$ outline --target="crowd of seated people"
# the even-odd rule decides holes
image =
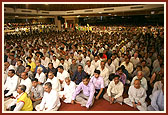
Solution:
[[[21,36],[17,38],[13,38],[8,36],[5,37],[4,50],[4,88],[4,110],[9,111],[58,111],[62,103],[69,103],[73,104],[77,103],[89,109],[93,106],[95,101],[101,98],[108,101],[112,104],[117,102],[122,105],[126,104],[141,111],[164,111],[164,40],[164,32],[163,27],[156,26],[154,31],[150,25],[144,29],[143,27],[136,27],[134,26],[121,28],[116,26],[116,30],[109,33],[102,32],[80,31],[76,30],[72,31],[54,32],[37,34],[33,34],[30,36]],[[127,98],[123,97],[124,91],[127,95]],[[150,100],[147,104],[147,97]]]

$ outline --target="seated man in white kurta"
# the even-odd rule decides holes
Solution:
[[[26,91],[24,91],[28,94],[26,95],[30,95],[31,87],[32,87],[32,83],[29,77],[28,78],[28,73],[24,72],[21,74],[21,79],[22,77],[20,85],[25,85],[26,87]]]
[[[70,77],[69,73],[65,70],[64,70],[63,66],[58,66],[57,78],[59,79],[62,89],[63,88],[65,83],[65,79],[66,77]]]
[[[137,79],[134,81],[134,85],[130,86],[128,93],[129,97],[124,99],[124,103],[125,103],[130,106],[136,108],[141,111],[146,111],[147,109],[147,103],[145,102],[146,96],[147,98],[146,91],[143,87],[142,88],[140,84],[141,84],[139,79]]]
[[[12,69],[8,71],[8,76],[5,84],[4,85],[4,95],[5,97],[9,97],[13,95],[12,94],[16,91],[17,87],[17,86],[19,83],[19,77],[15,74],[15,70]]]
[[[46,79],[46,76],[43,72],[43,68],[42,67],[38,67],[37,70],[37,72],[35,78],[39,79],[38,80],[38,84],[43,85],[41,84],[45,83]]]
[[[109,81],[110,83],[109,78],[109,71],[105,66],[105,62],[103,61],[101,61],[100,68],[99,66],[97,70],[100,70],[101,74],[100,72],[100,76],[102,76],[104,80],[104,86],[107,87],[108,87]]]
[[[43,98],[41,103],[34,108],[38,111],[57,111],[59,108],[61,104],[60,101],[59,96],[57,91],[53,90],[52,89],[52,84],[50,82],[46,82],[48,83],[45,83],[44,88],[44,92],[45,90]]]
[[[144,76],[143,72],[142,71],[138,71],[137,73],[137,77],[136,75],[132,80],[131,85],[134,85],[134,81],[137,79],[139,79],[141,83],[140,85],[147,91],[148,89],[147,81],[145,77]]]
[[[87,74],[87,75],[91,76],[90,77],[94,75],[95,66],[90,64],[92,63],[90,62],[92,61],[88,60],[87,59],[86,64],[84,68],[84,70]]]
[[[46,82],[47,84],[47,82],[51,82],[52,86],[52,89],[56,91],[60,91],[61,89],[61,87],[60,82],[58,78],[54,76],[54,74],[51,70],[48,74],[48,78]]]
[[[112,104],[116,102],[120,103],[121,105],[123,101],[123,95],[122,97],[124,89],[123,83],[119,80],[120,76],[119,75],[115,75],[113,79],[108,86],[107,91],[104,95],[103,98],[108,101],[111,103],[109,104]]]
[[[76,86],[76,84],[72,81],[71,81],[69,77],[66,77],[65,80],[64,90],[59,92],[57,93],[59,93],[59,97],[66,103],[71,103],[72,99],[72,94],[74,93]]]

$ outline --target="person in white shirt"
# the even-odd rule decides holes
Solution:
[[[4,85],[4,93],[5,97],[9,97],[13,95],[11,94],[15,93],[13,92],[16,91],[16,89],[19,83],[19,77],[15,74],[15,70],[12,69],[8,71],[8,76],[5,84]]]
[[[43,68],[42,67],[38,67],[37,70],[37,72],[35,78],[39,79],[38,80],[38,82],[41,86],[41,84],[45,83],[46,79],[46,75],[42,72],[43,70]]]
[[[134,81],[137,79],[139,79],[141,83],[140,82],[142,88],[143,87],[147,92],[148,87],[146,78],[144,76],[142,71],[138,71],[137,76],[135,76],[132,80],[131,85],[134,85]]]
[[[48,74],[48,78],[46,82],[47,84],[47,82],[51,82],[52,86],[52,90],[58,91],[57,92],[61,90],[61,85],[59,80],[58,77],[55,77],[53,72],[51,70]]]
[[[104,86],[107,87],[109,83],[109,71],[105,66],[105,62],[103,61],[101,61],[101,66],[96,70],[100,70],[100,76],[102,76],[104,80]]]
[[[26,91],[25,92],[29,95],[30,95],[31,87],[32,87],[32,83],[29,77],[28,78],[28,73],[24,72],[21,74],[21,79],[22,77],[20,84],[21,85],[25,85],[26,87]]]
[[[131,63],[129,58],[126,58],[125,60],[120,66],[124,65],[126,70],[127,70],[129,74],[132,74],[133,70],[133,64]]]
[[[161,90],[163,86],[164,82],[164,76],[163,78],[162,76],[160,81],[156,81],[154,84],[152,92],[153,93],[149,96],[151,100],[153,95],[157,90]]]
[[[5,62],[4,65],[4,85],[7,79],[8,73],[8,71],[11,69],[15,70],[15,66],[11,65],[10,64],[9,62]]]
[[[92,59],[91,66],[92,64],[95,68],[96,70],[100,65],[101,61],[100,61],[98,56],[96,56],[95,56],[93,61]]]
[[[9,62],[5,62],[4,65],[4,70],[5,68],[4,73],[7,74],[8,74],[8,71],[12,69],[15,70],[16,69],[15,66],[11,65],[10,64]]]
[[[82,57],[80,56],[79,55],[77,62],[78,65],[82,65],[82,67],[85,67],[85,62],[84,62]]]
[[[109,74],[115,74],[116,71],[115,66],[112,62],[111,58],[110,60],[109,58],[107,62],[105,65],[106,69],[107,67],[109,71]]]
[[[94,72],[95,68],[92,64],[91,66],[91,61],[89,60],[87,60],[86,64],[88,64],[84,67],[84,71],[88,74],[87,75],[91,76],[90,77],[94,75]]]
[[[160,90],[161,90],[163,86],[164,82],[164,76],[163,78],[162,76],[160,81],[156,81],[154,85],[154,87],[152,91],[152,95],[155,91]]]
[[[41,65],[42,65],[46,68],[47,68],[49,63],[50,63],[50,59],[49,58],[42,55],[41,58]]]
[[[45,90],[44,95],[44,96],[41,103],[34,108],[38,111],[57,111],[59,108],[61,104],[60,101],[59,96],[57,91],[53,90],[52,89],[52,84],[50,82],[46,82],[48,83],[45,83],[44,88],[44,92]]]
[[[64,62],[64,59],[62,57],[60,60],[60,64],[59,65],[63,66],[64,70],[68,71],[69,67],[68,69],[68,64]]]
[[[115,70],[117,70],[119,66],[119,62],[114,53],[111,58],[112,59],[112,63],[115,67]]]
[[[122,97],[124,89],[123,83],[119,80],[120,76],[119,75],[115,75],[113,79],[108,86],[107,91],[104,95],[103,98],[108,101],[111,103],[109,104],[112,104],[116,102],[120,103],[121,105],[123,101],[123,97]]]
[[[65,83],[65,79],[66,77],[70,77],[69,73],[65,70],[64,70],[63,66],[58,66],[57,78],[58,78],[63,89]]]
[[[47,48],[43,48],[42,52],[45,57],[49,57],[49,55],[47,51]]]
[[[56,55],[53,55],[52,64],[53,62],[53,67],[56,68],[60,65],[60,61],[56,58]]]
[[[134,85],[130,86],[128,92],[129,97],[124,99],[124,103],[134,108],[136,108],[141,111],[146,111],[147,109],[147,103],[145,102],[146,96],[147,98],[146,91],[142,86],[141,88],[140,81],[141,80],[137,79],[134,81]]]
[[[94,56],[92,55],[90,50],[88,50],[87,53],[87,55],[90,59],[91,62],[94,58]]]
[[[90,61],[90,57],[88,57],[86,52],[84,52],[83,55],[84,55],[83,60],[85,64],[89,59]]]
[[[69,58],[69,55],[66,55],[65,58],[65,63],[69,64],[68,65],[68,69],[70,69],[70,65],[72,64],[72,59]]]
[[[131,56],[130,63],[131,61],[134,67],[134,69],[135,69],[137,65],[140,61],[138,57],[138,53],[136,53],[135,52],[134,57],[132,57]]]
[[[82,57],[83,60],[84,55],[82,54],[82,50],[78,50],[78,52],[77,57],[79,57],[77,58]]]
[[[76,88],[76,84],[72,81],[71,81],[69,77],[66,77],[65,80],[64,90],[62,91],[57,92],[59,93],[59,97],[66,103],[71,103],[72,99],[72,96]]]

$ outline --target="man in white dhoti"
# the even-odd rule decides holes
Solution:
[[[45,83],[44,88],[44,92],[45,90],[44,95],[44,96],[41,103],[34,108],[38,111],[57,111],[59,108],[61,104],[60,101],[59,96],[57,91],[53,90],[52,89],[52,84],[50,82],[46,82],[48,83]]]
[[[146,97],[147,97],[146,92],[146,90],[142,87],[139,85],[141,84],[139,79],[137,79],[134,81],[134,85],[130,86],[128,93],[129,97],[124,99],[124,103],[125,103],[130,106],[136,108],[141,111],[146,111],[147,109],[147,105],[145,101]]]
[[[64,90],[59,92],[57,93],[59,93],[59,97],[66,103],[71,103],[72,99],[72,94],[74,93],[76,86],[76,84],[72,81],[71,81],[69,77],[66,77],[65,80]]]

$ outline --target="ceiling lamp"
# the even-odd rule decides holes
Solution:
[[[151,14],[155,14],[155,11],[151,11]]]

